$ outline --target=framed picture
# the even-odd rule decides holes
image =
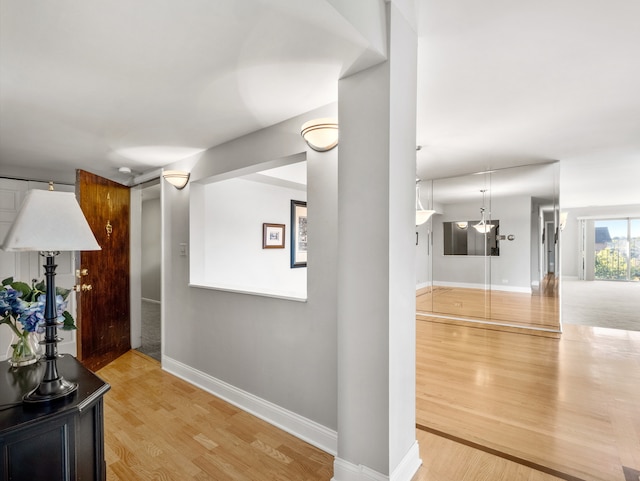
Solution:
[[[263,249],[276,248],[284,248],[285,238],[285,224],[279,224],[263,223]]]
[[[291,200],[291,260],[290,264],[291,268],[303,267],[307,267],[307,202],[301,201]]]

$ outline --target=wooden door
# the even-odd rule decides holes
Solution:
[[[128,187],[82,170],[77,170],[76,193],[80,205],[102,250],[98,251],[84,251],[80,253],[77,268],[78,278],[76,284],[83,286],[77,294],[78,358],[89,369],[96,370],[112,361],[130,349],[130,277],[129,226],[130,194]]]

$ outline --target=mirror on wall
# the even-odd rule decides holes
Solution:
[[[549,163],[504,169],[450,178],[428,180],[420,182],[421,198],[436,212],[426,224],[417,227],[419,241],[417,248],[417,313],[452,319],[469,320],[551,331],[560,331],[558,284],[558,226],[559,220],[558,163]]]
[[[499,220],[491,220],[490,224],[484,223],[480,220],[446,222],[443,223],[444,243],[444,255],[480,255],[499,256]]]

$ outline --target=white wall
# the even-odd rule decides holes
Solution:
[[[307,268],[290,268],[290,200],[306,201],[306,191],[288,188],[239,178],[206,184],[192,184],[193,195],[190,204],[191,228],[191,238],[201,236],[197,243],[192,243],[191,258],[191,283],[195,285],[300,299],[307,299]],[[285,224],[285,249],[262,249],[263,223]]]
[[[167,168],[189,168],[192,182],[243,169],[254,170],[263,163],[306,152],[308,174],[307,196],[308,206],[308,290],[306,303],[274,298],[189,287],[189,258],[180,255],[180,243],[189,242],[189,207],[190,185],[179,191],[163,181],[163,298],[164,304],[163,367],[214,391],[221,385],[228,386],[245,401],[273,407],[282,415],[276,422],[286,430],[292,418],[301,417],[305,426],[311,430],[310,440],[319,446],[318,438],[326,435],[324,449],[336,450],[337,400],[336,307],[337,231],[337,149],[324,153],[308,150],[299,133],[301,124],[313,118],[336,116],[335,105],[287,121],[211,149],[192,159]]]
[[[513,197],[500,197],[491,201],[492,217],[500,220],[500,235],[514,235],[514,241],[504,240],[500,242],[500,255],[496,257],[491,257],[491,284],[493,290],[512,290],[530,292],[531,286],[531,225],[532,205],[530,196],[517,196]]]
[[[141,218],[142,230],[141,234],[142,238],[141,259],[141,290],[142,298],[150,300],[161,301],[161,250],[160,237],[161,229],[160,198],[147,200],[142,202],[142,213]]]

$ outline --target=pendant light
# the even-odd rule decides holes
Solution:
[[[481,210],[480,208],[481,214],[481,221],[473,226],[479,233],[486,234],[490,232],[495,226],[494,224],[490,224],[486,223],[485,216],[485,197],[486,189],[481,190],[483,198],[482,205]]]
[[[435,212],[434,210],[426,210],[422,205],[420,199],[420,189],[419,185],[421,181],[420,179],[416,179],[416,220],[415,222],[416,226],[424,224]]]

